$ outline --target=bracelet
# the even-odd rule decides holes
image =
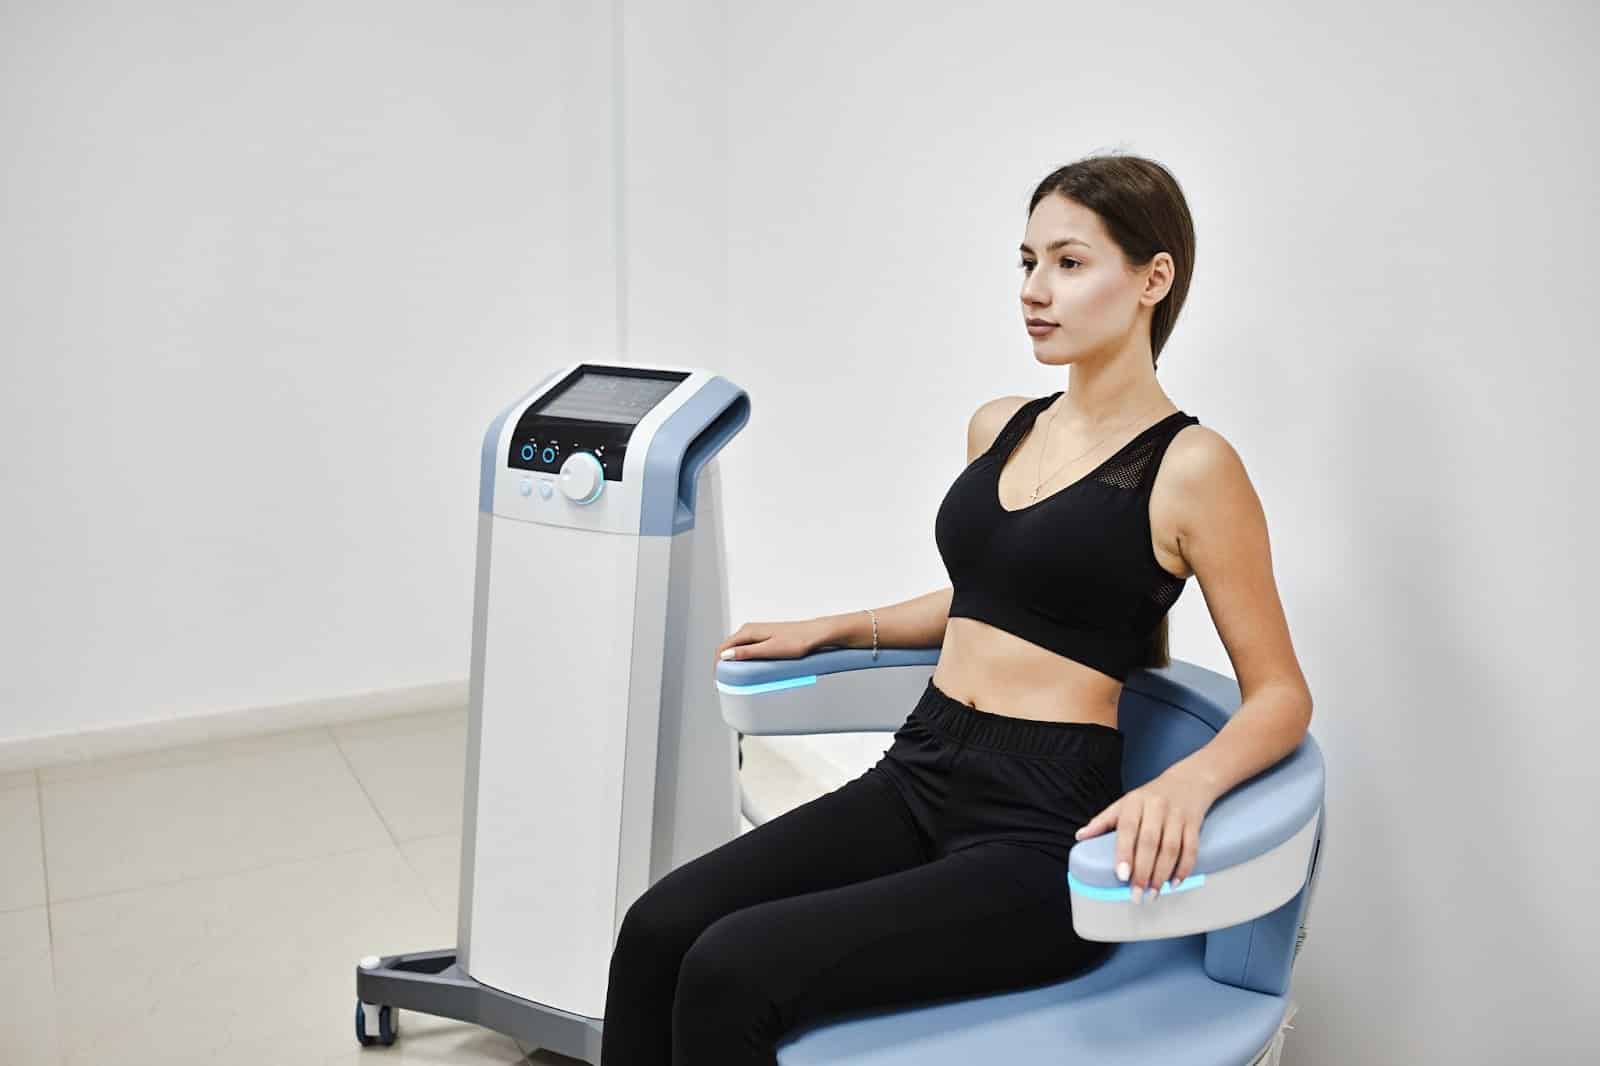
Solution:
[[[877,621],[875,613],[872,609],[864,609],[871,615],[873,630],[873,638],[872,657],[875,661],[878,657],[878,636]]]

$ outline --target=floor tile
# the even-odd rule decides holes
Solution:
[[[0,912],[45,906],[46,897],[37,786],[0,790]]]
[[[223,874],[393,843],[333,739],[325,734],[320,741],[253,752],[43,784],[44,853],[52,902]]]
[[[33,789],[37,787],[37,777],[34,770],[0,773],[0,793],[11,789],[24,788]]]
[[[511,1039],[467,1023],[401,1011],[400,1038],[392,1048],[363,1049],[354,1037],[355,970],[361,956],[427,950],[452,942],[455,920],[435,906],[395,845],[53,905],[57,1003],[74,1005],[71,1026],[62,1033],[67,1066],[98,1066],[112,1056],[120,1066],[254,1066],[346,1063],[371,1066],[377,1053],[385,1063],[515,1063],[523,1057]]]
[[[460,873],[461,838],[458,833],[401,842],[400,846],[402,853],[418,875],[430,899],[441,912],[453,916],[458,912]]]
[[[42,906],[0,914],[0,1063],[30,1066],[54,1066],[61,1062],[58,1021],[55,1009],[47,910]]]
[[[340,727],[333,730],[337,743],[395,840],[403,841],[462,832],[467,731],[464,713],[417,714],[391,723],[362,723],[360,727]]]

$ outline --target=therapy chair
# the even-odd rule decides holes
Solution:
[[[1319,747],[1309,733],[1289,756],[1220,797],[1201,824],[1195,870],[1176,891],[1163,887],[1160,899],[1137,905],[1114,871],[1116,829],[1073,845],[1063,879],[1077,933],[1086,939],[1119,944],[1099,965],[1056,983],[1019,991],[943,1000],[923,1006],[846,1014],[790,1033],[777,1050],[780,1066],[969,1066],[977,1062],[1012,1066],[1277,1066],[1286,1026],[1298,1007],[1289,997],[1291,970],[1300,948],[1318,872],[1324,821],[1324,764]],[[863,650],[830,648],[797,659],[724,661],[715,666],[723,718],[743,735],[794,735],[897,730],[923,691],[940,653],[932,648]],[[1166,668],[1134,670],[1119,699],[1119,727],[1125,735],[1123,786],[1131,792],[1199,748],[1219,732],[1242,702],[1234,679],[1175,659]],[[756,825],[766,818],[745,796],[745,816]]]

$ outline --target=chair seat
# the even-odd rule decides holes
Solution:
[[[923,1006],[842,1015],[792,1033],[778,1049],[779,1066],[970,1066],[989,1063],[1010,1066],[1151,1066],[1246,1066],[1276,1034],[1288,1005],[1287,999],[1218,983],[1204,972],[1205,934],[1119,944],[1098,967],[1054,984],[1017,991],[939,1001]]]

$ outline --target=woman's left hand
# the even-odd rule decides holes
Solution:
[[[1169,770],[1141,787],[1131,791],[1098,814],[1077,832],[1076,839],[1082,841],[1113,827],[1117,829],[1116,859],[1118,879],[1129,882],[1134,903],[1140,902],[1142,888],[1157,892],[1162,884],[1170,880],[1175,888],[1192,870],[1196,861],[1198,836],[1202,820],[1217,798],[1212,788],[1192,774]]]

